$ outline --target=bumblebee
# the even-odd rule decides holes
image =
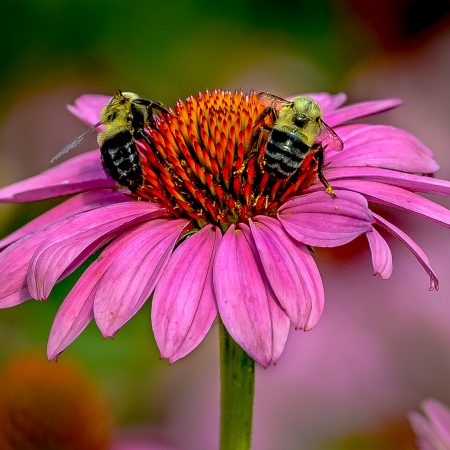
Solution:
[[[258,127],[253,137],[253,142],[261,137],[261,133],[264,129],[270,133],[264,151],[264,161],[265,169],[279,178],[287,178],[293,175],[302,164],[308,154],[314,151],[314,157],[317,162],[317,176],[330,195],[334,196],[333,190],[322,173],[322,168],[324,160],[324,148],[339,151],[343,149],[343,142],[337,135],[323,120],[323,113],[318,103],[309,97],[303,96],[298,96],[289,101],[265,92],[256,94],[260,102],[267,106],[254,123],[258,126],[268,115],[272,115],[273,123],[272,128],[264,124]]]
[[[97,135],[97,141],[101,151],[102,162],[105,169],[112,178],[122,186],[127,187],[131,192],[135,192],[143,183],[144,177],[137,146],[135,141],[139,139],[149,142],[149,138],[145,130],[145,126],[154,127],[154,110],[158,110],[166,113],[171,114],[160,102],[141,98],[135,93],[118,91],[101,111],[100,116],[100,121],[93,126],[67,146],[50,161],[53,162],[79,144],[86,135],[103,125],[104,129]]]
[[[134,193],[143,183],[144,177],[135,140],[139,139],[148,140],[148,136],[144,130],[145,126],[154,126],[153,110],[158,110],[171,114],[161,103],[152,100],[142,99],[136,94],[128,92],[123,93],[119,91],[103,109],[100,115],[100,121],[104,126],[104,130],[98,134],[97,141],[100,147],[102,160],[104,167],[111,177],[121,185],[127,187]]]

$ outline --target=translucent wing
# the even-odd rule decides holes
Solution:
[[[316,141],[322,145],[324,149],[328,150],[339,151],[343,150],[344,146],[342,139],[335,133],[335,131],[324,122],[322,120],[322,130],[318,137],[317,137]]]
[[[256,94],[258,99],[261,103],[267,107],[274,107],[277,112],[280,108],[287,103],[291,103],[289,101],[273,94],[271,94],[267,92],[261,92],[257,94]]]
[[[102,122],[98,122],[83,133],[66,146],[57,154],[50,160],[50,163],[53,163],[71,150],[77,147],[84,139],[84,138],[92,132],[96,130],[96,128],[102,124]]]

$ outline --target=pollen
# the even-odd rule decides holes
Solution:
[[[207,224],[214,224],[225,230],[233,223],[245,222],[255,215],[275,215],[278,207],[290,197],[298,194],[312,183],[317,175],[317,164],[312,153],[306,157],[299,169],[289,179],[279,179],[265,169],[264,152],[269,132],[256,133],[262,125],[273,126],[272,120],[269,116],[259,119],[265,108],[254,93],[222,91],[216,90],[189,97],[184,101],[179,100],[171,114],[163,112],[157,117],[153,126],[147,130],[150,139],[137,142],[145,181],[135,194],[138,199],[162,203],[174,216],[193,219],[201,228]]]

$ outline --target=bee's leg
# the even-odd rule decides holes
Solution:
[[[259,139],[261,128],[271,131],[271,128],[267,125],[263,123],[264,119],[269,115],[271,115],[273,123],[277,119],[276,112],[275,108],[270,106],[265,108],[259,115],[254,122],[253,131],[250,143],[250,149],[252,149],[257,139]]]
[[[244,170],[248,162],[259,150],[261,146],[263,131],[271,132],[271,128],[266,125],[261,125],[257,130],[253,132],[249,147],[249,152],[243,162],[241,167],[235,173],[242,173]],[[263,171],[263,162],[259,161],[260,167]],[[255,148],[255,143],[257,144]]]
[[[277,119],[276,115],[276,111],[274,107],[266,107],[258,116],[255,121],[253,126],[253,130],[250,141],[249,146],[249,150],[248,154],[244,160],[241,167],[235,173],[241,173],[245,170],[246,165],[251,158],[259,149],[261,145],[262,135],[263,131],[271,132],[271,127],[264,123],[264,119],[271,114],[273,122]],[[255,149],[255,143],[257,144]],[[260,168],[263,170],[263,167]]]
[[[336,198],[336,196],[332,188],[328,182],[323,174],[322,170],[324,161],[324,150],[322,146],[323,145],[317,144],[312,147],[313,148],[317,149],[317,150],[314,156],[317,162],[317,174],[320,181],[324,186],[326,188],[326,192],[334,198]]]
[[[157,111],[163,112],[173,117],[175,117],[171,111],[165,107],[162,103],[155,101],[151,100],[153,101],[149,101],[149,103],[147,106],[148,116],[148,120],[147,122],[150,128],[157,130],[154,115],[154,110],[159,110]]]
[[[158,111],[164,112],[168,114],[172,115],[169,109],[164,106],[161,102],[156,101],[152,101],[149,106],[149,112],[152,113],[153,111],[153,109],[160,110]]]

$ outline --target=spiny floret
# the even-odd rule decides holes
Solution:
[[[277,208],[289,197],[299,193],[315,180],[317,167],[311,153],[294,176],[286,180],[277,179],[264,170],[264,150],[268,135],[264,134],[261,140],[254,140],[255,133],[262,124],[273,126],[272,119],[268,117],[261,122],[255,123],[265,107],[254,93],[233,92],[216,90],[211,93],[207,91],[177,102],[173,115],[163,113],[158,116],[154,128],[148,129],[150,143],[138,142],[145,178],[144,185],[135,193],[140,199],[160,202],[178,217],[188,217],[194,219],[201,228],[210,222],[225,229],[232,223],[246,222],[249,218],[259,214],[275,215]]]

